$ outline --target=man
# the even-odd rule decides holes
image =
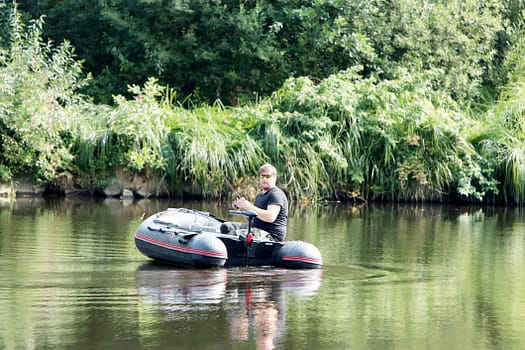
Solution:
[[[273,165],[265,164],[259,168],[259,173],[261,192],[257,195],[253,204],[249,202],[243,197],[238,199],[233,203],[241,210],[251,210],[257,212],[257,217],[254,218],[253,225],[256,228],[267,232],[270,237],[262,237],[256,234],[260,238],[270,238],[276,241],[284,241],[286,234],[286,228],[288,216],[288,201],[284,192],[276,186],[277,170]]]

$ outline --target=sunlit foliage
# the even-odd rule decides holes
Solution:
[[[27,28],[21,21],[19,14],[15,11],[11,21],[11,40],[7,49],[0,49],[0,132],[2,140],[0,147],[0,178],[9,177],[15,173],[23,173],[34,174],[38,181],[53,181],[61,173],[71,167],[72,156],[69,151],[71,135],[69,131],[74,118],[67,111],[67,106],[77,103],[79,96],[74,93],[86,83],[81,77],[81,64],[74,58],[73,49],[67,41],[57,46],[42,40],[42,19],[32,21]]]

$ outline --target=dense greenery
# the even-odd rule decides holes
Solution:
[[[30,18],[47,17],[43,35],[59,42],[68,39],[83,60],[87,71],[94,73],[94,80],[85,91],[105,103],[112,103],[112,94],[127,95],[126,86],[130,84],[144,84],[151,75],[157,77],[160,84],[172,86],[182,98],[192,94],[192,100],[213,103],[217,98],[229,105],[276,91],[288,77],[308,76],[317,81],[354,66],[362,66],[362,76],[376,75],[389,80],[397,76],[399,67],[431,71],[434,87],[447,90],[458,98],[472,98],[478,94],[481,81],[492,87],[498,82],[495,55],[503,55],[506,43],[506,11],[517,1],[499,0],[454,0],[438,1],[430,0],[376,1],[362,0],[213,0],[150,0],[146,1],[114,0],[97,1],[89,0],[20,0],[20,8]],[[521,9],[515,5],[509,12],[514,15]]]
[[[88,27],[76,23],[78,13],[98,18],[91,27],[105,40],[55,44],[45,39],[43,19],[23,23],[20,11],[1,5],[0,102],[0,177],[4,182],[23,174],[30,174],[42,184],[56,185],[61,177],[70,177],[85,187],[97,187],[119,166],[131,173],[155,173],[164,178],[176,196],[188,183],[204,196],[222,196],[229,190],[229,181],[238,186],[257,182],[253,175],[260,164],[269,160],[281,170],[280,185],[294,198],[405,200],[460,200],[468,202],[500,202],[522,205],[525,199],[524,45],[521,1],[426,1],[422,0],[353,2],[339,0],[285,1],[95,1],[92,6],[83,1],[67,2],[36,1],[25,4],[25,10],[46,9],[60,13],[71,32],[59,29],[65,24],[51,21],[50,34],[78,39]],[[130,81],[127,92],[115,95],[110,105],[92,102],[91,96],[117,92]],[[84,57],[92,77],[75,57],[73,47],[94,53]],[[107,61],[97,54],[103,51],[108,55],[114,50],[120,53]],[[234,104],[224,106],[222,102],[200,103],[218,97]],[[238,102],[254,93],[259,96],[255,101]],[[116,56],[121,57],[119,74],[113,65]],[[115,32],[105,30],[109,22]],[[63,11],[75,8],[67,17]],[[179,99],[192,92],[192,98]]]

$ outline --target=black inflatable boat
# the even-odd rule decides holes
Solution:
[[[229,211],[234,215],[242,215],[248,217],[249,224],[247,229],[238,229],[230,230],[231,227],[242,226],[231,223],[206,212],[184,208],[171,208],[164,211],[154,214],[142,222],[135,234],[135,243],[138,250],[146,256],[155,260],[180,266],[195,267],[252,266],[271,266],[301,269],[313,269],[322,267],[322,258],[318,249],[312,244],[301,241],[294,241],[278,242],[265,240],[251,239],[251,219],[257,215],[252,211]]]

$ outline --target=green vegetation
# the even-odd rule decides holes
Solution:
[[[193,194],[218,198],[230,192],[229,184],[244,186],[258,183],[253,174],[262,162],[273,162],[280,171],[279,183],[294,199],[363,199],[397,201],[461,201],[471,203],[525,204],[525,44],[520,13],[525,6],[521,1],[427,1],[421,0],[360,2],[311,0],[299,5],[292,1],[226,1],[132,2],[122,1],[96,2],[89,16],[105,15],[96,22],[98,26],[109,21],[123,33],[133,33],[136,40],[117,45],[125,36],[107,36],[114,50],[130,50],[139,42],[149,48],[140,55],[120,51],[120,74],[108,62],[100,61],[104,66],[88,75],[68,40],[57,44],[44,38],[44,19],[33,20],[26,26],[18,9],[0,4],[0,45],[0,179],[5,182],[27,173],[44,186],[57,186],[63,177],[71,178],[83,188],[99,189],[118,167],[130,174],[155,175],[164,180],[173,196],[181,196],[190,185]],[[24,9],[46,8],[63,13],[85,2],[63,3],[61,8],[44,1],[35,1]],[[110,103],[100,103],[111,93],[115,94]],[[143,18],[134,14],[141,9],[147,13]],[[90,49],[95,42],[88,42],[82,50]],[[61,25],[54,23],[51,31],[58,31]],[[119,93],[130,79],[127,92]],[[96,49],[91,64],[98,62]],[[76,19],[74,11],[68,21]]]

